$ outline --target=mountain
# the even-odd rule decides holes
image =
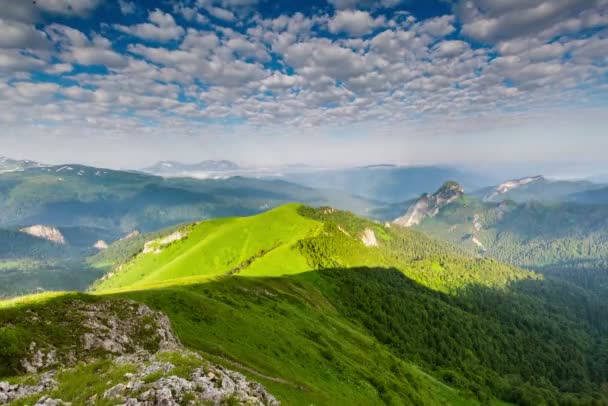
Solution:
[[[506,200],[510,200],[521,203],[533,200],[546,203],[557,203],[576,199],[576,195],[601,188],[602,185],[583,180],[551,180],[541,176],[534,176],[517,179],[509,180],[496,186],[474,191],[472,195],[486,202],[500,202]]]
[[[28,226],[39,224],[57,227],[96,227],[110,231],[118,238],[133,230],[152,231],[171,225],[203,218],[253,214],[287,202],[294,201],[311,204],[329,204],[344,203],[351,204],[361,210],[373,206],[373,202],[350,196],[343,196],[292,184],[282,180],[265,180],[236,177],[228,179],[205,179],[165,178],[139,173],[120,171],[77,165],[59,165],[0,175],[0,227]]]
[[[16,160],[6,157],[0,156],[0,173],[13,172],[27,170],[25,169],[44,167],[45,165],[32,161],[28,160]]]
[[[543,196],[537,198],[527,190],[526,195],[533,200],[523,203],[507,200],[496,202],[468,195],[462,195],[428,215],[420,217],[420,222],[406,222],[402,218],[395,220],[398,225],[413,226],[429,235],[450,242],[476,255],[490,256],[515,265],[563,277],[584,287],[608,293],[608,263],[604,254],[608,249],[608,204],[591,204],[574,202],[569,194],[562,202],[542,203]],[[424,197],[409,207],[406,213],[411,213],[427,203]],[[544,186],[539,193],[548,190]],[[538,180],[533,183],[545,181]]]
[[[407,227],[420,224],[426,218],[433,217],[445,206],[453,202],[464,194],[464,189],[458,183],[451,181],[447,181],[435,194],[425,194],[420,198],[409,208],[405,215],[394,220],[394,223],[400,226]]]
[[[161,161],[153,165],[142,170],[143,172],[161,176],[189,176],[205,174],[209,174],[209,177],[216,173],[220,176],[222,172],[234,172],[240,170],[240,166],[233,162],[225,160],[207,160],[199,163],[191,164],[186,164],[174,161]]]
[[[369,199],[382,201],[390,203],[402,203],[418,197],[425,192],[439,188],[448,178],[458,182],[467,190],[475,190],[491,184],[496,180],[475,173],[454,168],[433,166],[423,167],[415,167],[384,165],[331,170],[321,170],[312,172],[285,174],[283,178],[288,181],[304,185],[309,187],[335,190]]]
[[[591,204],[608,204],[608,187],[603,186],[605,187],[601,187],[586,191],[578,192],[570,196],[572,200],[580,203]]]
[[[590,399],[601,405],[608,400],[604,383],[608,377],[608,320],[605,302],[586,290],[490,259],[474,258],[410,229],[376,223],[326,206],[315,209],[291,203],[255,216],[205,220],[173,228],[157,234],[132,237],[138,247],[126,248],[127,239],[116,243],[113,270],[94,286],[94,295],[64,294],[28,297],[0,304],[0,379],[19,374],[9,382],[34,386],[44,376],[54,380],[31,397],[36,400],[43,396],[81,404],[92,398],[157,398],[162,395],[183,403],[184,388],[198,388],[190,397],[209,396],[209,380],[193,386],[201,377],[201,368],[215,387],[229,394],[235,380],[261,383],[264,388],[256,392],[270,405],[270,395],[285,404],[305,405],[362,404],[449,404],[462,405],[514,403],[525,405],[583,403]]]
[[[45,167],[36,167],[20,171],[0,174],[0,229],[29,231],[35,235],[66,242],[66,250],[52,250],[53,256],[29,255],[26,248],[19,250],[20,258],[0,256],[0,267],[8,270],[1,275],[4,285],[0,287],[0,296],[24,293],[41,289],[83,289],[100,275],[86,264],[85,258],[96,253],[106,245],[134,231],[153,232],[177,224],[208,218],[256,214],[288,202],[297,201],[313,205],[332,204],[362,213],[385,204],[330,191],[320,191],[281,180],[266,180],[235,177],[224,179],[163,178],[146,174],[77,165],[61,165]],[[70,280],[70,271],[75,278]],[[51,270],[62,270],[58,274]]]

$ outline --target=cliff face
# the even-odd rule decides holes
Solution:
[[[49,226],[39,225],[35,225],[21,229],[20,230],[21,232],[43,239],[59,244],[66,244],[65,238],[62,234],[57,228]]]
[[[433,194],[425,194],[412,205],[408,209],[404,216],[398,218],[393,221],[394,224],[404,227],[409,227],[417,225],[421,223],[424,218],[436,216],[440,209],[453,202],[464,194],[463,188],[457,182],[448,181]]]
[[[499,185],[492,191],[483,197],[483,201],[494,201],[495,198],[508,192],[512,190],[528,184],[544,180],[544,176],[535,176],[526,178],[516,179],[507,181]]]

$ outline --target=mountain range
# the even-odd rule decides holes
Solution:
[[[435,193],[425,195],[411,204],[405,214],[394,221],[397,225],[416,228],[431,236],[447,241],[472,253],[485,257],[489,256],[519,266],[553,275],[558,275],[587,288],[608,292],[608,265],[605,254],[608,249],[608,205],[598,203],[597,199],[581,200],[581,196],[593,195],[602,191],[604,187],[583,181],[549,181],[543,178],[527,178],[535,180],[522,182],[510,181],[493,188],[485,189],[469,195],[452,183],[446,184]],[[506,191],[504,184],[512,186]]]
[[[241,403],[244,395],[234,389],[235,370],[264,385],[268,405],[270,396],[286,404],[496,404],[507,403],[530,405],[607,400],[601,386],[607,377],[608,346],[605,302],[590,293],[563,282],[493,260],[473,257],[413,230],[374,222],[326,206],[316,209],[291,203],[255,216],[206,220],[176,227],[159,233],[117,242],[93,259],[109,272],[92,287],[94,295],[62,294],[22,298],[0,304],[0,327],[0,342],[12,345],[0,353],[0,378],[22,373],[31,383],[39,380],[26,372],[49,373],[55,383],[39,386],[35,395],[84,403],[96,395],[111,399],[152,397],[157,402],[166,387],[176,403],[186,396],[211,396],[204,383],[194,387],[197,366],[213,371],[225,371],[230,381],[212,372],[218,388]],[[59,323],[62,328],[50,329],[44,322]],[[147,324],[151,326],[148,334],[136,333]],[[133,376],[140,377],[138,387],[130,383]],[[162,338],[157,338],[151,331],[162,331]],[[168,362],[165,370],[153,366]],[[96,382],[84,386],[76,382]]]
[[[608,352],[607,262],[608,206],[603,200],[606,186],[585,181],[564,181],[535,176],[493,183],[481,176],[448,168],[379,166],[294,173],[276,178],[255,179],[236,176],[214,179],[196,179],[72,165],[36,166],[0,174],[0,295],[13,298],[0,301],[0,400],[21,404],[62,401],[77,404],[205,404],[411,404],[500,405],[607,404]],[[438,181],[450,174],[465,182]],[[52,292],[72,289],[86,293]]]

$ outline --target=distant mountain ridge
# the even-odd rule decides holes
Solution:
[[[506,200],[512,200],[519,203],[523,203],[531,200],[547,203],[555,203],[567,201],[576,201],[577,195],[600,188],[603,185],[584,180],[558,180],[548,179],[541,175],[533,176],[509,180],[503,182],[496,186],[481,189],[473,192],[472,195],[486,202],[500,202]]]
[[[453,195],[452,199],[437,199],[446,192],[443,188],[433,194],[426,194],[410,204],[404,215],[394,220],[395,225],[415,228],[436,238],[444,240],[480,256],[489,256],[519,266],[553,275],[558,275],[585,287],[608,293],[608,262],[605,255],[608,249],[608,202],[601,203],[600,198],[605,188],[572,195],[571,191],[600,186],[586,182],[566,181],[551,181],[541,177],[529,177],[520,182],[514,181],[505,182],[498,186],[470,194]],[[487,200],[487,195],[499,190],[504,191]],[[586,202],[582,196],[590,196]]]
[[[161,161],[153,165],[142,170],[144,172],[164,176],[187,176],[192,173],[201,172],[217,172],[236,171],[242,169],[239,165],[231,161],[225,160],[206,160],[198,163],[188,164],[175,161]]]
[[[420,224],[426,217],[435,217],[443,207],[453,202],[464,194],[464,189],[457,183],[452,181],[448,181],[436,192],[432,194],[427,193],[417,200],[415,204],[408,209],[405,215],[394,220],[393,223],[405,227],[409,227]]]
[[[32,168],[37,168],[47,166],[45,165],[34,161],[28,160],[17,160],[2,156],[0,156],[0,174],[3,173],[10,172],[21,171]]]

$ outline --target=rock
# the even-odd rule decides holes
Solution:
[[[146,242],[142,251],[142,254],[153,253],[157,254],[161,252],[164,247],[176,241],[186,238],[188,234],[183,230],[179,230],[162,238]]]
[[[71,402],[65,402],[60,399],[53,399],[49,397],[44,396],[34,405],[37,406],[43,406],[41,405],[50,406],[71,406]]]
[[[34,225],[29,227],[23,228],[19,230],[24,233],[59,244],[66,244],[65,238],[62,234],[57,228],[49,226],[41,225]]]
[[[105,250],[108,248],[108,244],[103,240],[98,240],[94,245],[93,247],[99,250]]]
[[[156,400],[155,404],[159,406],[168,406],[177,405],[177,403],[173,400],[173,396],[171,390],[168,388],[162,388],[156,392]]]
[[[435,194],[425,194],[417,200],[415,204],[409,207],[405,215],[394,220],[393,223],[402,227],[411,227],[419,224],[426,218],[436,216],[442,208],[453,202],[463,195],[464,191],[460,185],[455,182],[447,181]]]
[[[483,197],[483,201],[487,202],[494,201],[501,195],[505,194],[512,190],[531,183],[542,181],[544,180],[544,176],[534,176],[530,177],[517,179],[507,181],[499,185],[493,190],[487,194]]]
[[[362,237],[361,235],[361,240],[366,247],[376,247],[379,245],[376,238],[374,231],[368,228],[367,227],[364,231]]]

